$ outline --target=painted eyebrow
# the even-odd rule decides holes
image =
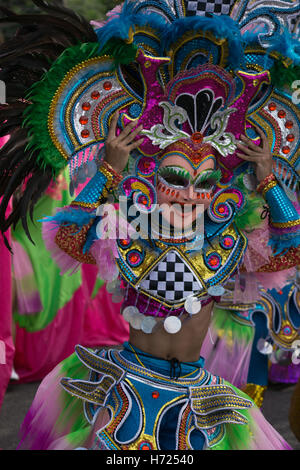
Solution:
[[[217,170],[205,170],[201,173],[199,175],[196,179],[199,182],[205,182],[210,179],[213,179],[219,182],[222,176],[221,170],[219,169]]]
[[[181,176],[186,178],[190,180],[191,178],[190,173],[184,168],[179,166],[169,165],[171,166],[166,166],[159,169],[158,171],[159,175],[161,172],[162,174],[166,172]]]

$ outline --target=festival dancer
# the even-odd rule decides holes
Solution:
[[[265,52],[256,35],[242,39],[239,25],[228,16],[187,17],[188,6],[183,2],[173,3],[157,2],[149,8],[149,2],[126,2],[120,15],[97,32],[97,41],[67,47],[27,97],[26,122],[30,129],[30,160],[25,152],[15,175],[5,175],[10,182],[4,197],[27,173],[31,174],[24,200],[7,223],[2,216],[1,227],[27,212],[27,205],[35,202],[41,188],[33,188],[35,179],[48,176],[69,163],[73,191],[82,172],[93,171],[95,175],[70,205],[44,221],[44,238],[55,259],[71,270],[83,262],[97,263],[100,269],[104,255],[111,261],[112,279],[117,294],[123,294],[122,315],[130,323],[130,338],[121,351],[114,349],[93,352],[81,347],[44,379],[24,423],[21,448],[56,449],[80,448],[125,450],[130,449],[288,449],[288,445],[268,423],[248,396],[220,377],[207,372],[199,355],[199,344],[207,333],[213,304],[224,292],[224,285],[242,264],[247,245],[247,223],[251,214],[252,227],[261,225],[260,213],[265,199],[270,211],[270,240],[276,260],[294,263],[299,239],[299,218],[296,210],[272,172],[272,152],[281,152],[283,139],[278,141],[279,133],[272,133],[272,115],[263,131],[262,120],[271,98],[282,106],[289,105],[273,87],[271,74],[265,67]],[[112,235],[114,215],[112,195],[122,203],[115,240]],[[275,53],[268,68],[282,63]],[[43,125],[41,118],[47,108],[48,121]],[[293,156],[298,149],[293,143],[288,150]],[[88,40],[95,41],[92,31],[88,29]],[[19,51],[12,54],[11,61],[21,56]],[[249,178],[257,183],[249,189]],[[253,50],[257,51],[253,67]]]

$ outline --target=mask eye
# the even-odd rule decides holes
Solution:
[[[189,185],[190,184],[189,175],[179,169],[166,167],[161,169],[160,169],[158,173],[159,177],[163,182],[169,186],[176,187],[174,188],[181,189],[186,189]]]
[[[205,190],[209,191],[213,189],[217,182],[215,179],[211,178],[208,179],[202,182],[200,181],[196,183],[195,184],[195,191],[201,191]]]
[[[196,180],[194,185],[195,191],[211,191],[220,180],[221,178],[221,171],[219,170],[215,170],[211,171],[208,171],[203,173],[198,176]]]

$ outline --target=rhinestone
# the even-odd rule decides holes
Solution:
[[[153,393],[152,391],[152,396],[155,400],[156,399],[159,397],[159,392],[158,391],[154,391]]]
[[[90,110],[91,106],[90,103],[86,102],[82,104],[82,109],[86,111]]]
[[[196,132],[191,135],[191,139],[196,143],[202,143],[203,139],[203,135],[199,132]]]
[[[292,134],[288,134],[286,138],[288,142],[293,142],[295,138],[296,137]]]
[[[80,124],[85,125],[88,123],[88,118],[84,116],[81,116],[79,120]]]
[[[287,129],[291,129],[293,126],[293,121],[289,120],[287,122],[286,120],[285,126]]]
[[[282,118],[286,117],[286,112],[284,110],[280,110],[278,113],[278,117],[281,118]]]
[[[84,138],[88,138],[90,134],[90,132],[86,129],[81,132],[81,136]]]
[[[97,91],[93,91],[91,94],[91,98],[95,100],[99,99],[100,95],[101,94]]]
[[[105,81],[103,85],[103,88],[107,91],[111,89],[112,87],[112,83],[109,81]]]
[[[136,253],[130,253],[129,256],[129,261],[134,264],[140,260],[140,256]]]
[[[286,146],[285,145],[282,149],[282,151],[284,154],[288,154],[290,151],[290,147]]]
[[[270,103],[269,103],[268,107],[270,111],[272,111],[276,110],[276,103],[272,102]]]

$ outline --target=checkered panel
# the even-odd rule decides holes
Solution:
[[[199,280],[195,276],[188,266],[179,256],[176,252],[170,251],[141,282],[140,286],[146,291],[169,302],[174,302],[182,300],[188,296],[202,290],[202,286]]]
[[[229,15],[231,8],[235,0],[195,0],[197,1],[191,0],[187,0],[185,1],[187,16],[191,16],[198,15],[204,16],[208,14]]]

